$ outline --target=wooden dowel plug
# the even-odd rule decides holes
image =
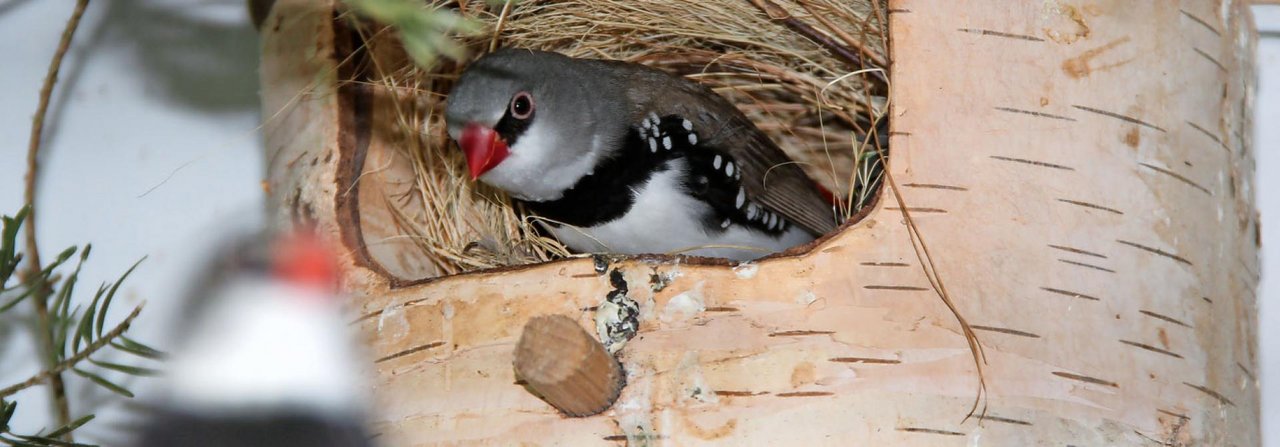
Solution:
[[[600,343],[570,318],[562,315],[532,317],[526,324],[515,351],[514,367],[518,378],[523,379],[534,393],[568,416],[581,417],[597,414],[608,408],[617,398],[625,382],[625,376],[619,364]]]

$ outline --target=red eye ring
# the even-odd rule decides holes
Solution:
[[[531,117],[535,109],[534,102],[531,94],[526,91],[522,91],[514,95],[510,104],[510,113],[513,118],[524,120]]]

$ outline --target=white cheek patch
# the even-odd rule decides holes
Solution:
[[[603,143],[598,137],[594,140],[591,148],[579,148],[556,151],[563,144],[556,133],[548,130],[547,126],[535,120],[510,149],[510,155],[494,168],[479,178],[486,183],[503,190],[517,198],[533,201],[545,201],[558,199],[582,177],[592,171]],[[581,155],[567,157],[577,150]]]
[[[511,156],[518,159],[521,164],[526,165],[536,164],[540,161],[547,160],[552,156],[554,140],[546,131],[545,126],[541,126],[536,123],[526,129],[511,149]]]

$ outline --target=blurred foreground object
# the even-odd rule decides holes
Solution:
[[[163,408],[141,436],[138,446],[371,446],[363,427],[368,389],[359,370],[363,362],[342,311],[343,296],[337,293],[336,265],[332,250],[310,234],[300,232],[271,241],[258,236],[242,240],[216,259],[195,288],[190,310],[180,332],[185,332],[168,368],[167,387]]]

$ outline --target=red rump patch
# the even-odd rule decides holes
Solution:
[[[834,206],[839,205],[842,201],[831,191],[820,184],[815,182],[814,184],[817,189],[824,199],[830,204]]]
[[[337,254],[331,247],[311,231],[301,230],[276,240],[271,272],[276,278],[293,284],[332,289],[336,289],[338,277]]]

